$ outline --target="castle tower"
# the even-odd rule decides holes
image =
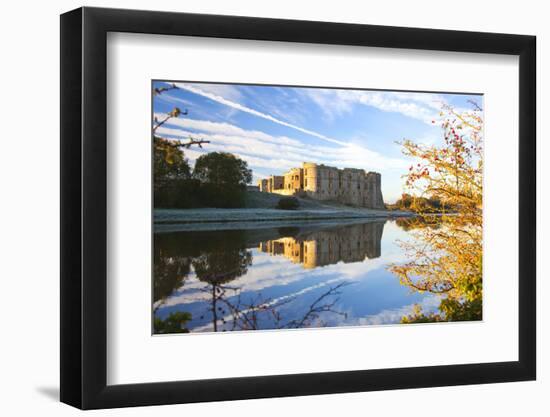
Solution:
[[[318,164],[305,162],[302,164],[304,183],[303,187],[307,194],[312,193],[314,194],[317,193],[318,175]],[[320,183],[320,177],[319,180]]]
[[[377,209],[385,209],[381,188],[381,174],[374,172],[368,172],[366,175],[366,182],[367,192],[365,196],[364,206],[367,207]]]

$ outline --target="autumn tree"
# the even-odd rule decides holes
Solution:
[[[441,296],[440,313],[425,314],[418,306],[412,314],[403,318],[403,322],[466,320],[481,319],[482,283],[482,250],[483,130],[482,109],[476,105],[472,111],[459,111],[445,104],[440,114],[442,118],[441,127],[444,141],[441,146],[426,146],[407,139],[402,144],[404,154],[415,160],[406,177],[406,185],[410,194],[419,197],[437,199],[441,205],[440,227],[429,227],[413,228],[417,243],[401,242],[410,259],[406,264],[392,265],[390,269],[399,277],[402,284],[417,292],[429,292]],[[429,223],[428,219],[432,214],[426,212],[425,207],[411,204],[411,208],[419,215],[415,221]],[[445,207],[453,207],[452,212],[446,211]]]
[[[179,146],[171,141],[158,137],[154,137],[154,154],[153,159],[154,179],[155,189],[158,189],[170,181],[186,179],[190,178],[191,174],[191,170],[188,162]]]

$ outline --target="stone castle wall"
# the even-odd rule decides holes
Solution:
[[[381,187],[381,174],[373,172],[366,172],[360,169],[348,168],[340,169],[320,164],[304,162],[301,168],[293,168],[282,176],[272,176],[266,179],[260,180],[258,184],[261,191],[285,195],[308,196],[317,200],[336,201],[347,205],[379,209],[384,209],[384,205]]]

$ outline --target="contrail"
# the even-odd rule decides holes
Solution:
[[[338,145],[348,146],[348,143],[334,139],[313,131],[294,125],[276,118],[268,114],[263,113],[240,104],[226,99],[222,97],[202,90],[192,85],[183,83],[174,83],[179,88],[204,97],[219,103],[273,122],[283,126],[291,128],[301,132]]]

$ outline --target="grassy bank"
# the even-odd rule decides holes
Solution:
[[[247,195],[247,208],[229,209],[208,208],[190,209],[154,209],[154,215],[155,231],[241,228],[270,227],[285,225],[297,225],[305,223],[335,223],[382,219],[413,216],[412,212],[380,210],[352,207],[330,202],[322,202],[302,198],[298,199],[300,203],[299,210],[282,210],[274,208],[281,197],[279,195],[249,191]]]

